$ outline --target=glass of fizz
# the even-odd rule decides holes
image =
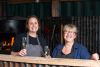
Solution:
[[[26,49],[27,41],[27,37],[22,37],[22,48],[25,49]]]

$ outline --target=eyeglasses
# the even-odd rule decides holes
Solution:
[[[77,32],[69,31],[64,31],[64,33],[67,33],[72,34]]]

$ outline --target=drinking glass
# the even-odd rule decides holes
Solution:
[[[23,49],[25,49],[27,44],[27,37],[22,37],[22,45]]]
[[[44,56],[46,57],[50,55],[50,50],[48,46],[45,46],[44,49]]]

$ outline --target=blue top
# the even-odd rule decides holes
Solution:
[[[80,59],[90,59],[90,54],[87,49],[87,48],[82,45],[78,43],[74,43],[72,48],[71,53],[66,55],[62,53],[62,50],[64,46],[63,44],[59,44],[58,46],[54,48],[52,55],[53,58],[67,58]]]

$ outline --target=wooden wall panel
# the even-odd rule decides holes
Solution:
[[[59,0],[62,1],[83,1],[81,0]]]
[[[34,1],[32,0],[8,0],[8,3],[12,4],[23,3],[30,3]]]
[[[8,3],[13,4],[23,3],[27,3],[38,2],[51,2],[51,0],[8,0]]]

